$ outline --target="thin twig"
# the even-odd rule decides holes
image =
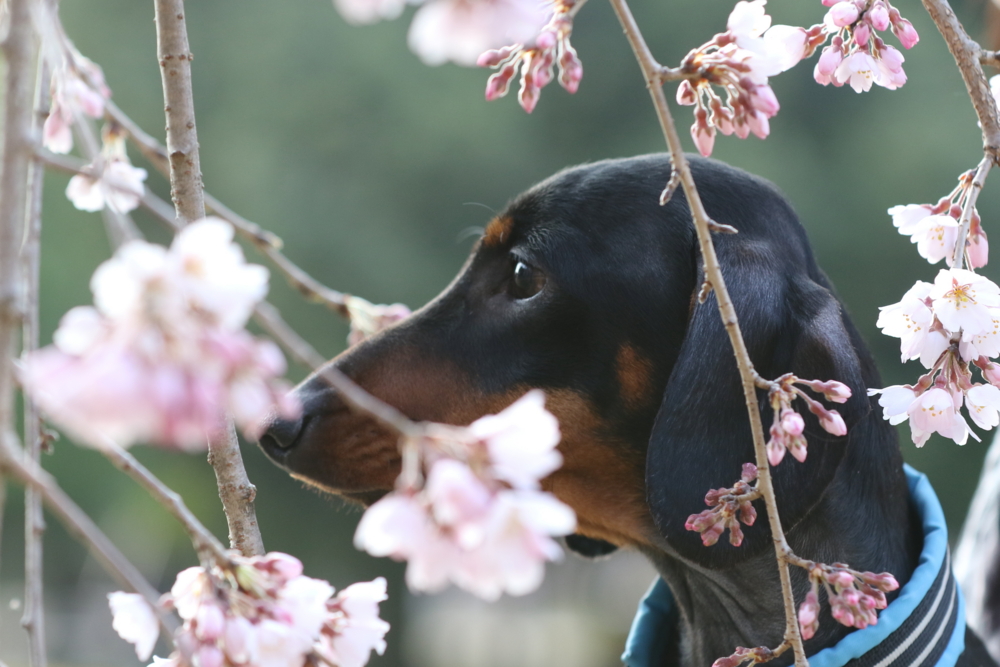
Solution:
[[[418,438],[424,433],[424,425],[411,420],[396,408],[384,402],[370,394],[355,383],[342,372],[333,366],[326,366],[319,371],[319,375],[340,393],[340,397],[351,407],[371,416],[378,423],[404,438]]]
[[[205,202],[208,209],[234,226],[237,233],[250,242],[282,272],[290,284],[310,300],[320,303],[345,317],[349,317],[343,293],[323,285],[291,261],[281,252],[282,242],[279,237],[233,211],[209,193],[205,193]],[[117,106],[109,101],[106,106],[108,117],[123,129],[142,153],[159,172],[169,174],[169,162],[166,151],[158,141],[143,130]]]
[[[953,252],[951,264],[952,268],[963,268],[966,257],[966,243],[970,229],[976,202],[991,168],[994,163],[994,158],[987,153],[978,166],[971,182],[961,214],[959,235]]]
[[[167,126],[167,151],[170,167],[169,174],[178,227],[205,217],[204,197],[194,113],[191,73],[191,56],[186,27],[183,0],[155,0],[158,57],[163,85]],[[227,424],[222,432],[209,438],[209,461],[215,471],[220,497],[229,527],[231,545],[245,556],[263,554],[264,550],[253,502],[256,490],[247,477],[232,419],[227,417]]]
[[[13,431],[0,432],[0,468],[11,476],[36,489],[52,512],[60,519],[67,531],[87,547],[95,558],[119,585],[142,595],[157,613],[161,626],[171,638],[177,623],[158,605],[159,593],[115,546],[84,511],[71,500],[49,474],[31,462],[25,459]]]
[[[44,667],[47,663],[44,620],[43,549],[42,538],[45,528],[41,497],[30,485],[25,491],[25,608],[20,622],[28,635],[29,663],[33,667]],[[22,350],[25,355],[37,350],[39,343],[39,304],[40,250],[44,177],[45,173],[44,163],[37,157],[30,164],[28,208],[23,245],[21,249],[22,277],[24,289],[24,317],[22,339]],[[26,456],[38,466],[43,446],[42,427],[37,407],[31,397],[24,393],[24,432]],[[36,109],[33,136],[37,136],[48,115],[49,107],[49,69],[44,58],[39,57],[36,90]]]
[[[191,80],[191,54],[186,27],[183,0],[155,0],[155,16],[157,31],[157,51],[161,74],[167,122],[166,127],[167,155],[170,165],[171,196],[177,211],[178,220],[186,224],[205,216],[205,208]]]
[[[230,545],[244,556],[264,555],[265,551],[255,511],[256,487],[249,481],[241,455],[238,439],[232,419],[228,419],[225,433],[211,437],[209,441],[208,461],[215,472],[220,497],[228,524]]]
[[[924,6],[942,35],[961,73],[979,121],[982,127],[984,151],[996,160],[1000,155],[1000,116],[987,79],[982,69],[981,62],[983,50],[979,44],[969,36],[955,15],[947,0],[922,0]]]
[[[183,526],[203,561],[224,564],[231,560],[223,545],[194,515],[185,504],[181,496],[168,487],[128,452],[113,442],[107,441],[101,449],[102,453],[119,469],[126,473],[148,491],[152,497],[168,510]]]
[[[610,0],[638,61],[648,86],[657,115],[672,157],[673,167],[678,174],[690,208],[703,260],[705,274],[715,293],[719,310],[733,349],[742,382],[753,439],[758,475],[757,487],[764,498],[773,538],[783,597],[786,624],[784,640],[792,645],[796,667],[804,667],[808,665],[796,617],[794,599],[788,567],[783,555],[788,548],[778,513],[776,499],[767,459],[765,441],[756,392],[756,375],[741,333],[737,316],[727,289],[711,236],[711,221],[700,198],[661,84],[662,68],[656,61],[644,40],[625,0]]]
[[[297,362],[311,370],[315,370],[326,363],[326,359],[321,355],[284,320],[275,306],[268,302],[264,301],[256,306],[253,317],[254,321],[277,341]]]

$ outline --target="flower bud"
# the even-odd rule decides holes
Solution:
[[[871,23],[872,27],[879,31],[884,31],[890,26],[890,19],[888,10],[883,2],[875,2],[867,14],[868,21]]]
[[[893,22],[892,27],[894,33],[900,41],[902,45],[905,49],[909,49],[918,43],[919,37],[916,31],[910,22],[905,19],[901,18]]]
[[[868,42],[871,36],[871,29],[867,23],[860,23],[855,29],[853,34],[855,42],[860,46],[865,46]]]
[[[202,645],[194,655],[194,667],[223,667],[225,659],[221,650],[217,647],[213,645]]]
[[[205,602],[199,608],[195,618],[195,634],[197,638],[203,641],[209,642],[213,641],[221,636],[224,628],[225,621],[223,612],[218,605],[213,602]]]
[[[827,15],[831,23],[837,27],[845,27],[854,23],[859,18],[859,11],[857,6],[852,2],[846,0],[833,5]]]

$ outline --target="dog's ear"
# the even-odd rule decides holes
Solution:
[[[568,549],[586,558],[593,559],[598,559],[602,557],[607,556],[616,551],[618,547],[611,543],[600,539],[589,538],[576,533],[565,536],[564,540]]]
[[[870,410],[860,363],[840,304],[830,291],[801,239],[764,240],[742,233],[727,237],[716,236],[719,259],[753,363],[761,376],[770,379],[791,371],[803,379],[838,380],[850,386],[852,397],[843,406],[822,402],[840,412],[849,427],[848,437],[835,437],[824,431],[799,399],[792,405],[805,417],[809,456],[803,464],[788,456],[773,471],[783,526],[787,532],[818,502],[835,473],[850,439],[850,428]],[[647,500],[660,533],[677,552],[709,567],[721,567],[772,547],[766,514],[761,507],[756,525],[745,529],[745,542],[738,550],[730,546],[726,534],[710,550],[701,544],[699,534],[683,528],[688,516],[705,509],[704,496],[709,489],[730,486],[739,479],[742,463],[755,461],[746,403],[733,352],[713,293],[700,305],[694,299],[688,330],[668,382],[651,436],[647,457]],[[766,439],[773,415],[764,390],[756,391]]]

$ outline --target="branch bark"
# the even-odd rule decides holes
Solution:
[[[664,70],[653,57],[632,15],[626,0],[611,0],[612,5],[638,61],[648,87],[657,116],[672,157],[673,169],[678,176],[689,205],[703,260],[705,279],[715,293],[720,314],[731,343],[741,378],[753,439],[758,475],[757,487],[764,499],[772,535],[781,584],[786,622],[784,641],[792,646],[796,667],[807,667],[807,661],[796,617],[795,606],[786,556],[791,553],[782,529],[766,453],[765,441],[756,392],[756,385],[759,377],[754,369],[741,333],[738,318],[728,292],[715,251],[711,233],[712,222],[701,201],[662,87],[662,74]]]
[[[987,79],[982,69],[981,60],[985,53],[980,45],[967,34],[964,28],[955,15],[947,0],[922,0],[924,6],[942,35],[961,73],[979,121],[982,127],[984,151],[996,161],[1000,156],[1000,116]]]
[[[44,617],[43,558],[43,545],[42,538],[45,528],[41,497],[33,487],[27,487],[25,491],[25,607],[21,623],[28,636],[29,662],[32,667],[43,667],[47,664]],[[25,354],[37,350],[39,343],[39,300],[41,220],[45,169],[43,163],[37,156],[31,163],[29,170],[29,183],[28,212],[21,254],[21,264],[25,306],[22,339],[22,349]],[[38,466],[43,446],[41,421],[36,406],[26,393],[23,397],[24,409],[24,432],[26,456]],[[40,56],[37,69],[36,110],[32,135],[37,136],[48,115],[50,69]]]
[[[172,197],[179,227],[205,217],[204,197],[194,113],[191,73],[191,55],[187,36],[183,0],[155,0],[158,54],[163,85],[167,126],[167,153]],[[264,548],[255,514],[253,502],[256,490],[247,477],[240,453],[239,442],[231,419],[227,419],[227,425],[223,432],[209,438],[209,461],[215,471],[220,495],[229,526],[231,545],[245,556],[264,554]]]
[[[166,127],[167,154],[170,166],[171,195],[177,211],[178,220],[185,224],[204,217],[205,209],[191,81],[191,54],[187,35],[183,0],[155,0],[158,60],[160,64],[167,122]]]

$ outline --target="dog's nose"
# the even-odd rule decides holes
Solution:
[[[286,451],[293,447],[302,431],[304,417],[300,416],[293,420],[285,419],[279,416],[273,417],[268,424],[264,432],[260,437],[260,445],[270,451]]]

